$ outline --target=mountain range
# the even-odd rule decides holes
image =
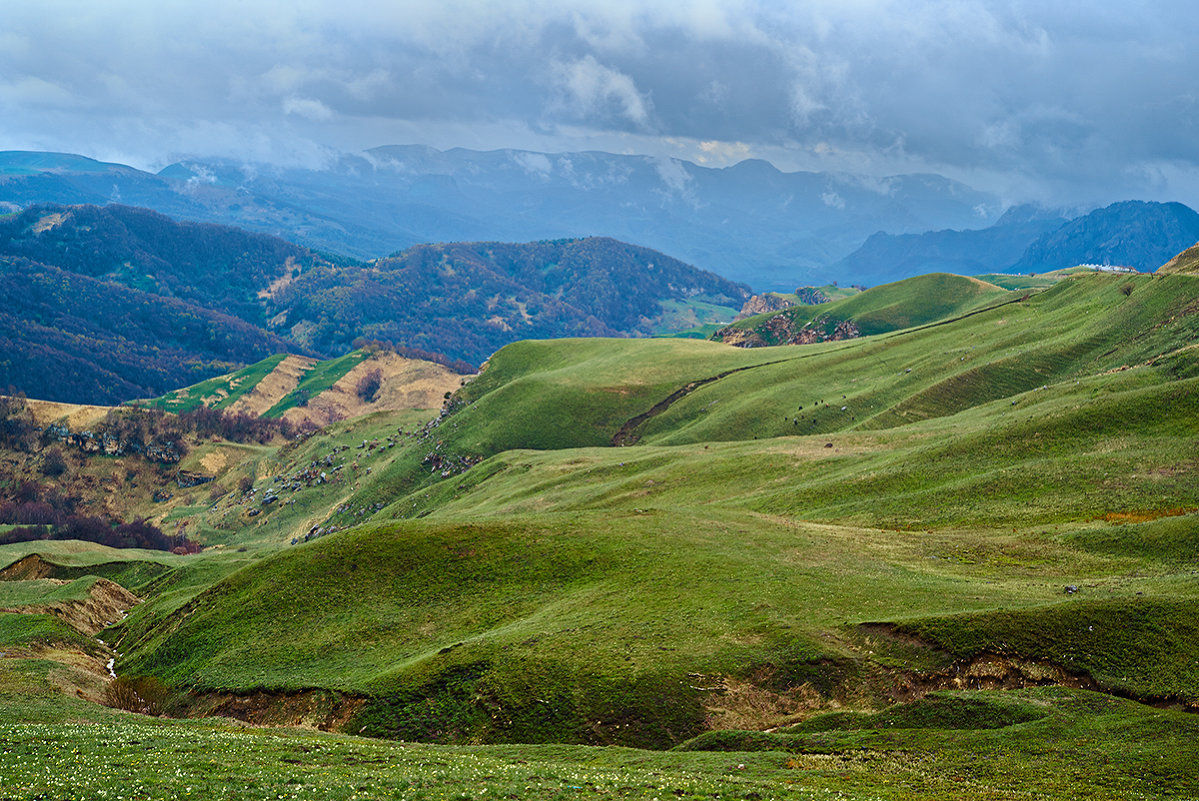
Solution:
[[[1063,211],[1028,205],[1012,207],[993,225],[984,229],[930,231],[925,233],[893,235],[880,232],[870,236],[862,246],[831,267],[841,275],[872,285],[937,271],[971,275],[986,273],[1037,273],[1067,268],[1080,264],[1123,266],[1150,273],[1176,254],[1199,240],[1199,214],[1183,204],[1136,201],[1123,201],[1073,217]]]
[[[790,290],[796,286],[832,282],[875,285],[929,272],[1043,272],[1083,262],[1122,264],[1149,271],[1199,238],[1195,213],[1182,205],[1128,201],[1083,213],[1031,205],[1014,206],[999,216],[1000,199],[937,175],[921,174],[875,179],[842,174],[780,171],[765,161],[749,160],[721,169],[679,160],[593,152],[551,154],[512,150],[441,150],[413,145],[380,147],[359,154],[331,157],[320,166],[286,167],[224,160],[182,160],[154,173],[74,155],[15,151],[0,153],[0,205],[16,211],[37,203],[129,204],[153,209],[179,220],[218,222],[276,236],[319,252],[370,261],[427,242],[523,241],[604,236],[655,249],[760,290]]]
[[[148,207],[179,219],[220,222],[280,236],[312,248],[367,259],[428,242],[494,240],[515,241],[606,236],[656,249],[739,282],[774,289],[835,278],[827,268],[875,232],[914,233],[934,228],[975,226],[991,222],[1002,206],[996,197],[934,174],[916,174],[877,179],[832,173],[782,172],[763,160],[750,160],[725,168],[711,168],[680,160],[593,152],[551,154],[512,150],[482,152],[462,149],[442,151],[422,146],[390,146],[335,158],[317,168],[281,167],[232,161],[190,160],[169,165],[156,174],[73,155],[16,151],[0,153],[0,200],[15,210],[33,203],[122,203]]]

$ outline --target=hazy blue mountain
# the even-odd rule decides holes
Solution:
[[[392,146],[340,157],[319,169],[284,168],[227,161],[179,162],[154,175],[127,168],[59,154],[0,153],[0,202],[24,206],[36,202],[134,203],[183,219],[223,222],[282,237],[313,248],[365,258],[382,256],[421,243],[451,241],[524,241],[601,235],[652,248],[761,289],[792,288],[798,283],[823,283],[839,276],[829,267],[875,232],[914,233],[936,228],[967,228],[990,222],[1000,203],[993,197],[937,175],[904,175],[879,180],[839,174],[804,172],[784,173],[765,162],[752,160],[718,170],[678,160],[595,152],[552,154],[507,150],[483,152],[460,149],[442,151],[420,146]]]
[[[1082,264],[1106,264],[1131,267],[1144,271],[1153,271],[1177,254],[1199,241],[1199,213],[1180,203],[1124,201],[1090,212],[1037,239],[1011,268],[1011,272],[1041,272]]]
[[[1057,230],[1068,221],[1061,212],[1028,205],[1011,207],[992,227],[980,229],[930,231],[918,234],[888,234],[881,232],[871,235],[861,247],[834,264],[832,268],[847,282],[876,285],[923,274],[941,272],[969,275],[1006,270],[1021,257],[1027,248],[1042,235]]]

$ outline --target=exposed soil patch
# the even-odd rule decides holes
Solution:
[[[324,731],[343,731],[346,724],[366,703],[366,699],[323,690],[309,690],[291,693],[278,693],[260,692],[244,694],[220,693],[193,693],[185,717],[228,717],[263,726],[282,726],[318,729]]]
[[[1001,690],[1048,686],[1056,686],[1089,690],[1127,699],[1151,706],[1199,713],[1199,703],[1175,697],[1145,696],[1111,688],[1086,673],[1074,672],[1052,662],[1024,658],[1018,655],[984,652],[967,659],[958,660],[945,668],[932,671],[896,671],[890,697],[897,702],[908,702],[938,690]],[[904,645],[937,651],[936,647],[913,636],[899,631],[890,623],[869,623],[858,627],[871,634],[887,638]]]
[[[0,611],[24,614],[48,614],[53,615],[85,635],[92,636],[121,619],[122,615],[141,601],[138,597],[114,582],[101,578],[94,583],[85,599],[24,606],[13,609],[0,609]]]
[[[45,560],[38,554],[34,553],[26,556],[0,570],[0,580],[7,581],[19,581],[45,579],[53,577],[57,566]]]
[[[917,699],[933,691],[944,690],[1005,690],[1044,686],[1057,686],[1096,691],[1104,691],[1099,683],[1088,676],[1072,673],[1055,664],[984,652],[969,660],[956,663],[948,669],[924,674],[918,673],[899,674],[891,697],[899,703]]]

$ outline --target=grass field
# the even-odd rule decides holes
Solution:
[[[1187,277],[1082,274],[1030,282],[953,284],[952,302],[930,303],[927,279],[853,294],[856,318],[903,326],[859,339],[793,347],[739,349],[692,339],[527,341],[504,348],[440,413],[375,414],[338,423],[305,441],[243,454],[221,481],[252,477],[255,491],[174,507],[169,520],[203,528],[218,547],[190,557],[108,552],[57,542],[0,547],[0,568],[34,551],[58,565],[52,577],[79,582],[106,571],[146,600],[101,638],[117,650],[116,672],[216,698],[239,694],[261,706],[324,692],[342,733],[424,742],[419,746],[327,734],[243,729],[227,723],[147,720],[100,709],[54,691],[53,662],[27,643],[55,641],[44,620],[20,625],[0,615],[0,637],[23,643],[20,660],[0,660],[0,739],[23,766],[10,797],[50,793],[63,749],[99,761],[103,741],[121,755],[73,792],[205,795],[248,797],[544,798],[575,795],[644,798],[1189,798],[1199,793],[1192,769],[1199,702],[1198,484],[1195,456],[1199,435],[1199,280]],[[16,582],[0,589],[22,603],[83,585]]]

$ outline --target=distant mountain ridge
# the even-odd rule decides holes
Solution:
[[[421,243],[452,241],[526,241],[602,235],[649,247],[761,289],[782,289],[837,277],[827,268],[877,230],[915,233],[933,228],[970,227],[989,222],[1000,207],[998,198],[937,175],[915,174],[878,179],[829,173],[783,172],[764,161],[750,160],[725,168],[704,167],[682,160],[593,152],[552,154],[510,150],[484,152],[459,149],[441,151],[421,146],[389,146],[335,159],[320,169],[285,168],[221,160],[181,161],[153,174],[70,155],[18,152],[0,153],[0,200],[15,210],[37,202],[124,203],[148,207],[177,218],[233,224],[322,250],[371,259]]]
[[[1153,203],[1138,201],[1126,201],[1113,204],[1073,220],[1055,231],[1043,235],[1034,242],[1011,268],[1011,272],[1041,272],[1079,264],[1096,264],[1132,267],[1142,271],[1153,271],[1170,259],[1199,240],[1199,213],[1180,203]]]
[[[528,337],[645,335],[731,319],[749,295],[749,289],[651,250],[603,238],[515,244],[475,243],[418,247],[370,264],[323,255],[279,239],[215,224],[181,223],[153,211],[117,205],[103,207],[39,205],[0,220],[0,294],[5,299],[0,329],[7,356],[0,360],[0,383],[47,400],[101,403],[158,395],[281,352],[336,357],[364,338],[478,363],[504,344]]]
[[[1008,210],[994,225],[986,229],[933,231],[910,235],[873,234],[860,248],[833,266],[850,280],[875,284],[894,274],[907,277],[938,271],[972,274],[993,273],[1042,273],[1082,264],[1126,266],[1150,272],[1199,239],[1199,214],[1180,203],[1124,201],[1069,219],[1062,212],[1021,205]]]

